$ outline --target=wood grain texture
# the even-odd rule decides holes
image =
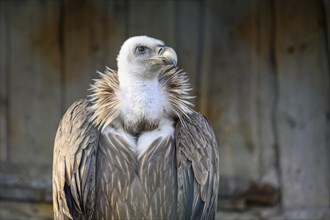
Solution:
[[[0,163],[0,200],[32,201],[37,202],[52,202],[51,189],[51,166],[47,165],[38,165],[38,166],[30,164],[17,164],[4,161]]]
[[[204,63],[202,79],[202,93],[201,100],[203,113],[209,117],[221,144],[220,151],[221,158],[220,162],[223,174],[232,175],[237,174],[254,178],[260,178],[275,170],[274,165],[273,137],[271,123],[272,100],[273,96],[270,50],[270,7],[269,2],[247,1],[236,1],[232,2],[222,1],[209,1],[206,6],[206,21],[205,40],[206,44],[204,54]]]
[[[10,81],[8,85],[9,103],[8,107],[9,133],[9,144],[8,159],[20,163],[49,164],[52,153],[52,144],[54,137],[53,135],[56,129],[56,124],[60,115],[60,70],[59,65],[60,59],[58,37],[59,6],[57,2],[53,1],[49,1],[42,4],[36,1],[23,1],[18,3],[14,1],[6,1],[6,8],[9,20],[10,52],[9,57],[10,73]]]
[[[100,4],[103,3],[102,9],[100,9],[105,16],[104,18],[103,35],[103,39],[101,47],[105,49],[104,60],[104,64],[111,68],[117,70],[117,63],[116,59],[121,46],[123,42],[127,39],[128,35],[128,2],[126,1],[108,1],[104,2],[100,1],[96,1]],[[101,66],[99,70],[102,71],[104,70],[104,66]]]
[[[78,99],[83,98],[87,95],[86,86],[91,82],[92,74],[95,73],[95,67],[92,66],[99,48],[96,47],[99,45],[93,45],[93,43],[98,44],[94,41],[94,37],[99,35],[100,28],[94,27],[92,23],[94,21],[100,22],[99,17],[96,17],[95,7],[88,1],[64,1],[63,16],[63,25],[62,29],[63,34],[62,38],[63,38],[62,46],[64,51],[62,52],[63,66],[63,71],[64,77],[63,81],[64,103],[64,109],[67,109],[72,103]]]
[[[300,208],[308,206],[329,206],[330,176],[329,172],[330,160],[329,155],[330,151],[329,134],[329,62],[326,58],[326,53],[324,29],[320,22],[321,10],[320,4],[315,1],[292,1],[286,2],[278,1],[275,3],[276,17],[276,55],[278,75],[279,96],[277,114],[276,116],[280,150],[280,156],[283,184],[283,205],[288,208]]]
[[[14,220],[21,219],[38,219],[49,220],[53,219],[53,213],[52,204],[50,203],[32,203],[24,202],[4,201],[0,201],[0,219]]]
[[[272,1],[267,0],[265,1],[260,1],[256,6],[256,29],[253,60],[252,76],[252,94],[253,98],[251,103],[252,109],[251,122],[252,138],[254,143],[259,150],[257,153],[258,167],[257,171],[260,179],[279,187],[280,183],[278,171],[277,138],[277,134],[274,128],[274,118],[277,101],[277,92],[276,69],[274,61],[274,23]]]
[[[8,46],[10,42],[8,31],[9,28],[8,13],[7,14],[8,3],[1,1],[0,4],[0,105],[0,160],[3,161],[7,160],[8,156],[8,97],[8,93],[9,71],[9,56],[10,50]]]
[[[323,19],[321,21],[323,22],[325,30],[325,34],[327,39],[328,52],[329,54],[330,46],[329,48],[330,36],[330,6],[330,2],[326,0],[322,0],[321,5],[323,12]]]
[[[167,1],[169,0],[161,1],[155,1],[149,0],[139,1],[129,0],[128,29],[128,36],[143,35],[152,36],[159,39],[164,41],[168,45],[172,45],[174,42],[174,35],[173,30],[175,19],[174,21],[174,16],[173,1]]]

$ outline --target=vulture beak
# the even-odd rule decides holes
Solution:
[[[158,54],[150,59],[154,64],[158,64],[171,65],[176,66],[177,64],[177,56],[175,50],[170,47],[162,46],[158,46],[157,48]]]

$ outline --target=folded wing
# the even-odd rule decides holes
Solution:
[[[176,129],[176,145],[177,167],[178,189],[178,211],[179,219],[214,219],[217,208],[217,200],[219,181],[219,170],[218,166],[219,160],[218,149],[215,136],[213,131],[205,117],[201,113],[194,112],[177,124]]]
[[[85,100],[79,100],[72,105],[67,111],[60,122],[56,135],[54,147],[53,174],[53,193],[54,215],[55,219],[92,219],[95,202],[94,196],[95,192],[95,165],[99,134],[97,130],[89,120],[91,115],[88,109],[88,102]]]

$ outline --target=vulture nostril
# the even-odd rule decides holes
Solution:
[[[162,54],[161,53],[163,49],[162,47],[161,47],[158,52],[158,54]]]

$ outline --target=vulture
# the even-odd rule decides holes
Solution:
[[[190,101],[193,97],[189,93],[191,89],[187,74],[177,67],[177,56],[175,51],[160,40],[145,36],[135,36],[126,40],[122,46],[117,57],[117,71],[108,68],[91,84],[87,98],[74,102],[61,119],[55,138],[53,161],[53,199],[55,219],[172,219],[215,219],[219,181],[219,159],[217,143],[213,130],[207,120],[201,113],[194,111]]]

